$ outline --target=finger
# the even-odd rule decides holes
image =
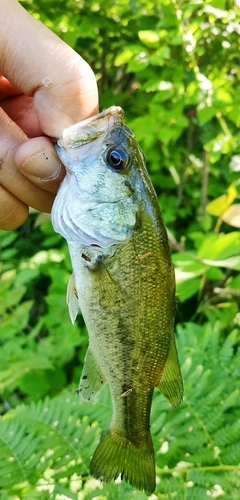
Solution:
[[[63,179],[65,175],[65,169],[59,159],[52,142],[48,137],[39,137],[26,141],[20,145],[16,152],[15,157],[16,164],[20,171],[36,185],[52,193],[56,194],[60,183]]]
[[[15,164],[15,156],[17,148],[24,142],[26,141],[26,136],[18,126],[0,109],[0,128],[1,132],[0,137],[0,161],[1,165],[0,172],[0,185],[7,191],[24,203],[24,204],[29,205],[41,211],[50,211],[54,199],[54,195],[36,186],[18,170]],[[1,202],[1,212],[5,213],[4,218],[6,215],[6,211],[5,206]]]
[[[2,75],[0,75],[0,101],[1,101],[7,97],[18,95],[23,93],[13,85]]]
[[[2,19],[0,35],[0,46],[5,47],[0,56],[0,72],[27,95],[34,96],[35,106],[40,125],[45,134],[54,137],[59,137],[65,128],[91,115],[95,114],[98,110],[98,97],[96,79],[90,67],[78,54],[38,21],[27,13],[21,5],[14,0],[0,0],[0,20]],[[9,32],[14,33],[14,37],[8,36]],[[34,41],[29,45],[29,40]]]
[[[13,97],[6,99],[1,102],[1,107],[8,115],[25,133],[29,137],[35,137],[44,134],[40,126],[38,119],[36,115],[36,111],[34,107],[34,100],[32,97],[21,95],[22,96]]]
[[[0,198],[1,202],[0,219],[0,229],[9,230],[13,230],[17,228],[23,224],[26,220],[28,216],[29,210],[27,205],[22,202],[1,186],[0,187]]]

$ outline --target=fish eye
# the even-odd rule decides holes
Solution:
[[[118,147],[112,147],[107,151],[106,156],[106,161],[108,165],[116,170],[122,170],[126,168],[129,162],[130,157],[129,156],[122,148]]]

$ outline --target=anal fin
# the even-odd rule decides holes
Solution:
[[[171,406],[176,407],[181,403],[183,396],[183,384],[182,377],[179,364],[178,356],[176,347],[174,335],[171,335],[171,338],[167,360],[164,368],[162,376],[159,383],[157,387],[164,396],[169,402]]]
[[[84,401],[89,401],[95,398],[101,391],[106,382],[104,375],[92,351],[89,346],[85,358],[84,365],[80,381],[79,389],[79,393]]]

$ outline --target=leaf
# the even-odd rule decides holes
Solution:
[[[232,226],[240,228],[240,204],[236,204],[232,205],[223,213],[222,218],[225,222]]]
[[[208,214],[214,215],[219,217],[229,205],[228,198],[226,194],[223,194],[223,195],[210,202],[206,205],[206,210]]]
[[[213,266],[225,268],[227,269],[240,270],[240,256],[234,256],[236,257],[231,257],[227,259],[223,260],[217,260],[203,259],[202,262],[209,266]]]
[[[13,337],[17,332],[21,332],[25,328],[26,328],[28,324],[30,311],[33,305],[33,300],[29,300],[23,302],[14,309],[14,314],[10,313],[5,316],[0,324],[0,335],[2,339],[7,338],[12,335]],[[23,292],[22,287],[16,291],[17,300],[22,293]]]
[[[158,48],[159,46],[159,36],[157,32],[152,30],[147,30],[143,31],[139,31],[138,34],[139,38],[145,45]]]
[[[177,298],[180,302],[184,302],[185,301],[196,294],[198,292],[200,284],[200,279],[196,278],[189,278],[187,273],[184,275],[181,274],[180,280],[181,278],[183,281],[178,282],[179,277],[178,272],[176,273],[177,289],[176,287],[177,293]],[[186,278],[184,281],[184,277]]]
[[[232,232],[227,234],[217,234],[219,235],[211,234],[206,237],[199,249],[198,252],[199,257],[210,260],[220,260],[226,259],[235,255],[240,255],[240,232]]]
[[[209,214],[217,216],[221,216],[224,212],[233,202],[238,196],[238,192],[234,183],[229,186],[227,193],[217,198],[211,202],[207,204],[206,209],[206,210]]]
[[[4,248],[8,246],[14,242],[16,240],[17,236],[17,232],[15,231],[8,232],[1,230],[0,231],[0,248]]]
[[[202,275],[208,270],[208,268],[205,263],[202,262],[193,256],[192,256],[187,253],[178,253],[173,255],[173,261],[174,265],[177,284],[179,284],[183,282]]]
[[[141,44],[129,44],[119,52],[115,58],[114,64],[116,65],[114,66],[120,66],[120,65],[128,63],[132,58],[134,56],[142,51],[142,47]]]
[[[130,72],[135,72],[137,73],[143,71],[148,65],[148,55],[146,51],[144,50],[143,50],[136,55],[128,62],[127,71]]]
[[[53,365],[49,359],[40,355],[35,355],[31,353],[26,353],[22,360],[8,359],[2,360],[2,366],[0,380],[0,393],[3,394],[7,390],[12,390],[21,386],[21,379],[24,375],[32,373],[33,379],[38,376],[41,388],[45,387],[45,381],[41,379],[42,371],[48,369],[53,369]],[[6,361],[8,362],[6,368],[5,365]],[[42,395],[42,390],[40,391]],[[38,391],[38,388],[35,389]]]
[[[203,125],[207,122],[211,120],[215,115],[217,111],[215,107],[214,106],[206,105],[206,103],[204,102],[199,104],[197,110],[197,114],[200,124]]]

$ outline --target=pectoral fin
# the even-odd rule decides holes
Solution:
[[[86,354],[84,364],[82,375],[80,380],[79,393],[84,401],[89,401],[93,399],[99,394],[106,382],[104,375],[93,353],[89,347]]]
[[[102,270],[102,280],[100,286],[101,292],[99,298],[99,302],[102,307],[111,309],[112,310],[121,308],[124,304],[123,296],[122,295],[114,280],[104,267]]]
[[[110,273],[105,265],[103,257],[100,254],[97,258],[93,271],[92,278],[96,280],[96,289],[98,289],[98,294],[99,304],[103,307],[109,309],[118,309],[124,305],[124,300],[120,290],[117,284],[114,280]]]
[[[183,395],[183,385],[181,373],[178,358],[174,335],[172,335],[169,350],[168,356],[163,372],[162,376],[159,383],[157,387],[160,391],[173,407],[177,406],[181,403]]]
[[[70,318],[72,323],[74,324],[79,308],[77,292],[76,290],[75,283],[74,275],[72,274],[69,280],[67,290],[66,300],[68,305]]]

